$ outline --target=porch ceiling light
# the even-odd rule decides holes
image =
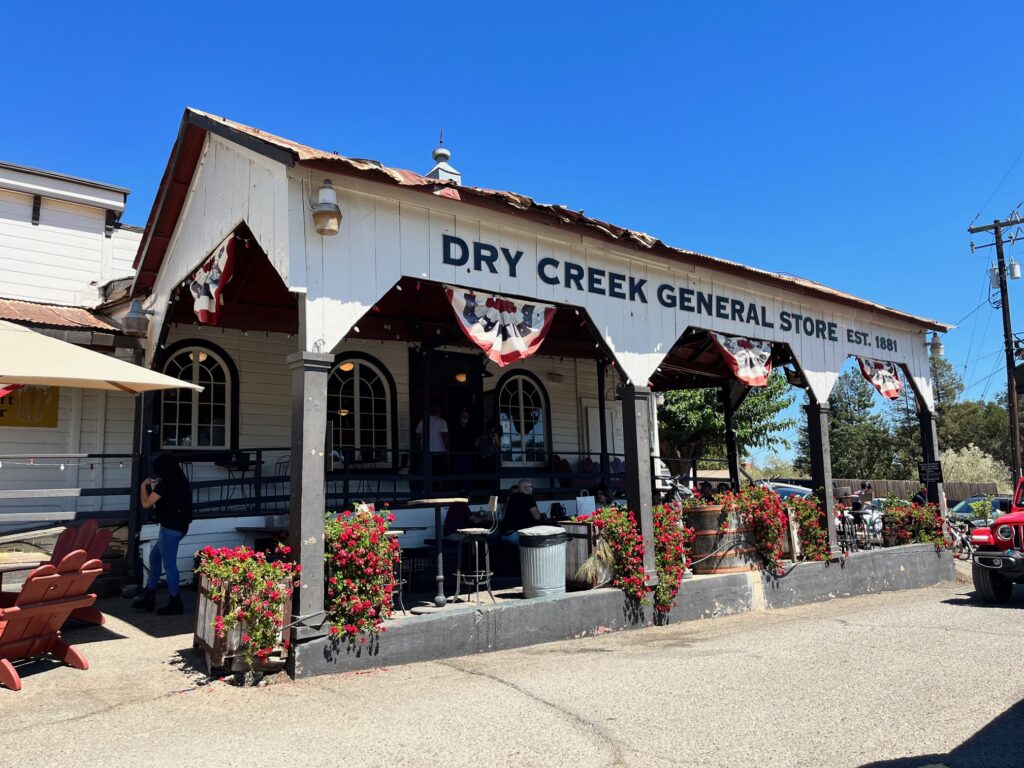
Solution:
[[[467,380],[467,374],[464,372],[460,372],[455,374],[455,381],[459,383],[465,383]]]
[[[318,192],[317,202],[311,206],[313,223],[316,232],[324,237],[338,234],[342,218],[342,214],[337,203],[337,196],[330,179],[325,179],[322,186]]]
[[[137,337],[146,337],[148,333],[150,322],[149,316],[153,311],[143,309],[140,300],[132,300],[128,313],[122,317],[121,323],[123,333],[128,336]]]
[[[354,368],[354,362],[346,362],[339,365],[339,369],[344,372],[351,372]]]
[[[940,357],[944,355],[944,346],[938,333],[933,331],[930,343],[930,352],[933,357]]]

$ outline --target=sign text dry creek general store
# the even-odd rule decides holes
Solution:
[[[662,307],[750,325],[751,335],[756,337],[755,328],[778,328],[781,332],[836,342],[844,335],[846,343],[898,353],[898,340],[855,328],[842,328],[838,323],[795,312],[780,310],[776,316],[769,316],[769,309],[765,305],[667,283],[649,286],[646,279],[545,256],[537,262],[537,276],[544,283],[626,301],[648,304],[651,296]],[[443,263],[453,266],[465,266],[475,271],[487,270],[494,275],[503,269],[511,277],[516,278],[523,252],[476,241],[469,243],[455,236],[444,233],[442,255]]]

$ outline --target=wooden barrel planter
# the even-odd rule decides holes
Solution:
[[[709,505],[684,510],[687,525],[695,530],[695,537],[689,555],[693,561],[692,569],[694,573],[703,575],[712,574],[742,572],[758,567],[759,563],[752,532],[748,527],[741,524],[738,512],[725,512],[723,505]],[[723,519],[727,522],[723,531],[722,526]],[[726,542],[734,543],[723,547]]]
[[[568,539],[566,549],[566,583],[567,589],[583,590],[594,588],[598,585],[577,579],[577,573],[582,565],[594,552],[598,536],[596,527],[591,522],[582,522],[560,521],[558,524],[565,529]],[[609,574],[609,580],[615,575]]]
[[[195,627],[193,647],[202,650],[205,655],[208,673],[212,676],[220,672],[240,673],[249,671],[249,666],[245,662],[241,637],[248,632],[246,622],[239,623],[219,638],[214,628],[214,621],[218,613],[229,613],[236,610],[229,599],[221,612],[218,604],[210,596],[210,577],[202,574],[198,582]],[[280,671],[284,666],[288,652],[284,645],[284,635],[287,630],[282,630],[278,635],[273,651],[266,659],[254,659],[252,669],[257,672],[270,673]],[[287,625],[291,620],[291,600],[285,600],[281,610],[282,624]],[[287,582],[280,582],[280,590],[287,591]]]

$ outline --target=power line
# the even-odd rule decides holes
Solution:
[[[1014,169],[1024,154],[1024,149],[1023,147],[1018,155],[990,195],[985,202],[972,221],[971,224],[978,220],[982,213]]]

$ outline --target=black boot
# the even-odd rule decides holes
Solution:
[[[163,616],[172,615],[181,615],[185,612],[180,594],[175,596],[170,596],[167,604],[156,610],[157,615]]]
[[[132,608],[143,610],[148,613],[154,611],[155,605],[155,591],[144,588],[136,599],[132,603]]]

